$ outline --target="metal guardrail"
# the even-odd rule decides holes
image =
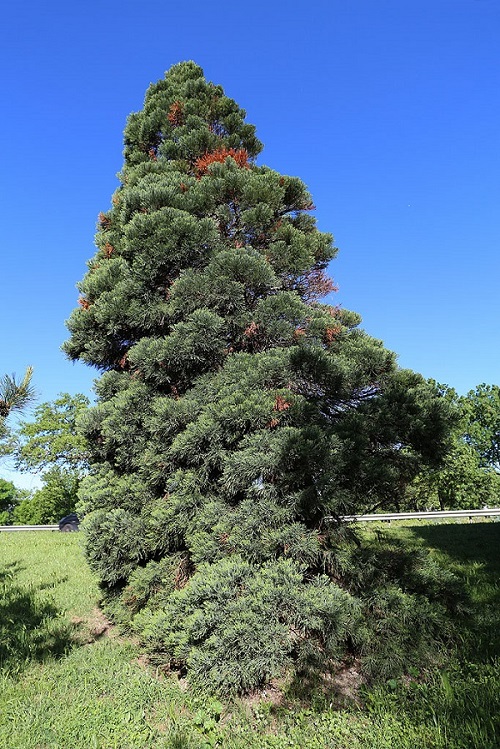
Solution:
[[[34,525],[0,526],[0,532],[5,531],[9,532],[22,531],[59,531],[59,524],[53,525]]]
[[[355,515],[343,516],[336,518],[332,516],[328,516],[323,519],[326,521],[361,522],[390,522],[394,520],[400,520],[452,518],[468,518],[470,522],[474,517],[485,517],[500,516],[500,508],[485,508],[480,510],[429,511],[400,513],[379,513],[363,515]],[[57,525],[29,525],[7,526],[0,526],[0,532],[5,531],[54,531],[59,530],[59,526]]]
[[[500,508],[486,508],[479,510],[463,510],[441,511],[432,511],[393,513],[380,513],[360,515],[343,516],[339,519],[345,522],[373,522],[377,521],[390,522],[393,520],[433,519],[446,518],[468,518],[470,522],[474,517],[483,517],[500,516]],[[337,520],[333,517],[326,517],[325,520]]]

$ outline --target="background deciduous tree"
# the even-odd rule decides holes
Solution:
[[[459,396],[453,388],[439,386],[444,395],[454,407],[458,417],[452,432],[452,447],[441,466],[424,466],[415,479],[407,487],[403,504],[413,510],[434,509],[448,510],[459,509],[479,509],[484,506],[497,506],[500,502],[500,475],[498,471],[498,454],[497,449],[500,432],[500,399],[498,386],[489,386],[482,384],[464,396]]]
[[[57,523],[61,518],[75,510],[79,481],[79,477],[76,472],[63,469],[55,465],[43,474],[43,485],[30,496],[24,498],[14,506],[12,516],[14,524],[48,524]]]
[[[17,491],[14,484],[3,479],[0,479],[0,525],[6,525],[11,523],[12,519],[12,512],[16,503],[17,497]]]
[[[488,385],[483,383],[477,386],[475,390],[471,390],[463,400],[463,405],[467,419],[466,440],[479,454],[482,465],[491,467],[500,473],[500,385]]]
[[[11,444],[11,450],[15,456],[18,468],[24,471],[42,471],[42,487],[17,505],[13,514],[15,522],[22,524],[42,524],[55,523],[62,517],[75,510],[79,484],[87,469],[88,450],[84,437],[77,432],[77,421],[89,406],[89,399],[81,394],[71,395],[63,392],[54,401],[41,403],[34,409],[33,419],[21,421],[14,435]]]
[[[88,454],[86,443],[82,435],[77,433],[77,423],[79,416],[88,408],[90,400],[82,394],[71,395],[67,393],[61,393],[54,401],[41,403],[35,408],[32,419],[21,421],[17,430],[17,444],[15,454],[18,468],[27,471],[42,471],[55,466],[69,470],[80,472],[86,469]]]

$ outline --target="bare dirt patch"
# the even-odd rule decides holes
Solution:
[[[352,702],[359,703],[359,693],[360,687],[366,682],[360,670],[358,662],[354,663],[341,669],[331,677],[331,684],[335,692],[340,699],[345,702]]]
[[[90,644],[105,636],[117,636],[116,629],[106,617],[101,610],[96,607],[87,617],[80,617],[76,616],[72,617],[71,622],[75,627],[76,631],[76,639],[83,644]]]

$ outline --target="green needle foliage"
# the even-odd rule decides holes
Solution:
[[[33,368],[28,366],[22,380],[18,382],[15,376],[4,375],[0,377],[0,424],[13,411],[22,409],[32,401],[36,395],[32,383]]]
[[[324,270],[336,254],[331,235],[317,231],[310,194],[301,181],[255,163],[262,146],[238,105],[204,77],[201,68],[189,62],[176,65],[147,90],[143,111],[130,115],[125,132],[125,162],[110,210],[99,215],[97,251],[80,286],[81,298],[68,323],[71,335],[64,348],[70,358],[83,360],[103,372],[96,386],[98,403],[81,417],[92,468],[80,491],[80,509],[86,514],[87,556],[109,598],[164,662],[189,670],[192,681],[223,692],[248,691],[286,670],[326,669],[330,660],[362,652],[371,635],[366,612],[377,610],[371,572],[365,587],[360,582],[349,532],[336,520],[340,515],[388,504],[425,464],[438,464],[447,447],[451,408],[434,386],[415,373],[398,368],[393,354],[359,328],[359,315],[319,301],[335,290]],[[423,592],[412,589],[416,574],[382,595],[393,629],[397,631],[397,606],[406,612]],[[426,628],[433,637],[440,627],[431,621]]]
[[[22,380],[18,382],[15,375],[4,375],[0,376],[0,456],[11,454],[15,447],[15,442],[12,434],[7,424],[7,418],[11,412],[20,411],[31,403],[35,398],[35,390],[32,384],[33,368],[28,366]]]

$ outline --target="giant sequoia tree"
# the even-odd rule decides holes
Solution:
[[[298,178],[282,175],[254,161],[262,148],[242,109],[217,86],[204,80],[202,69],[190,62],[177,65],[147,91],[143,111],[130,115],[125,132],[125,162],[110,210],[99,215],[96,253],[80,286],[79,308],[71,315],[66,353],[103,371],[97,385],[98,403],[84,418],[84,434],[90,445],[92,470],[81,488],[81,510],[87,514],[87,554],[108,596],[165,661],[189,669],[192,680],[230,691],[250,689],[294,664],[295,669],[368,648],[361,588],[338,517],[344,514],[384,505],[399,493],[423,463],[438,460],[447,442],[447,404],[421,376],[398,368],[394,355],[360,329],[358,315],[319,301],[335,289],[324,270],[335,254],[331,235],[317,231],[310,194]],[[394,582],[417,629],[424,620],[417,593]]]

